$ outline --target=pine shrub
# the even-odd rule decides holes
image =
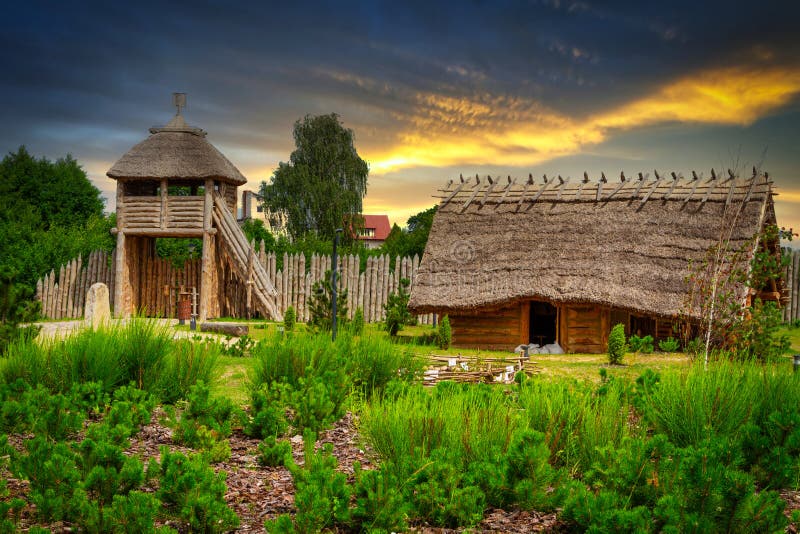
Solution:
[[[658,344],[659,349],[661,352],[672,353],[677,352],[680,347],[679,341],[672,337],[667,338],[659,341]]]
[[[227,505],[224,498],[227,489],[225,482],[226,476],[224,470],[216,474],[202,455],[187,456],[179,452],[171,453],[166,447],[162,447],[159,467],[159,488],[156,495],[165,504],[179,517],[189,524],[191,531],[208,532],[225,532],[239,526],[239,518]]]
[[[609,334],[608,343],[608,360],[610,365],[620,365],[625,354],[625,344],[626,346],[624,325],[620,323],[614,326]]]
[[[437,339],[439,348],[443,350],[447,350],[450,346],[452,342],[452,333],[449,318],[446,314],[444,317],[442,317],[439,323],[438,334]]]
[[[294,330],[296,319],[296,314],[295,310],[293,306],[289,306],[286,310],[284,314],[284,327],[286,332],[290,332]]]
[[[364,313],[362,307],[357,307],[354,314],[353,318],[350,324],[351,333],[355,336],[359,336],[363,333],[365,325]]]

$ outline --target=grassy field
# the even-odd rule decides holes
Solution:
[[[600,370],[605,369],[609,375],[634,379],[649,369],[659,372],[671,369],[689,368],[691,361],[684,353],[656,353],[649,354],[627,353],[621,366],[607,366],[607,354],[588,354],[532,355],[530,360],[533,368],[540,377],[568,378],[596,383],[601,381]],[[246,404],[248,399],[248,376],[253,368],[253,359],[224,356],[220,358],[218,378],[212,391],[215,396],[224,396],[239,404]],[[419,356],[461,356],[473,358],[514,358],[513,354],[507,351],[476,350],[452,347],[446,351],[432,345],[418,343],[421,337],[434,331],[431,326],[420,325],[407,327],[398,335],[398,345],[406,347]],[[250,324],[250,338],[259,341],[276,332],[282,324],[266,321],[238,321]],[[790,339],[791,353],[787,355],[785,365],[788,369],[791,364],[791,354],[800,352],[800,328],[787,327],[782,330]],[[365,332],[370,335],[386,335],[381,329],[379,324],[367,324]],[[295,328],[300,333],[308,330],[306,324],[298,323]],[[178,330],[188,331],[188,325],[174,327]]]

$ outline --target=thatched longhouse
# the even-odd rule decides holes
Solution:
[[[768,224],[775,224],[772,183],[767,175],[755,173],[747,179],[697,176],[690,178],[640,176],[612,182],[603,178],[596,183],[558,178],[521,184],[508,180],[452,182],[442,191],[441,200],[408,305],[416,313],[434,312],[450,316],[455,346],[507,349],[526,343],[547,344],[557,342],[567,352],[600,353],[606,350],[608,332],[614,324],[623,323],[629,334],[653,335],[657,340],[674,335],[673,327],[681,316],[692,318],[697,312],[686,308],[690,262],[702,262],[710,247],[727,238],[731,249],[752,245],[766,247],[779,254],[778,242],[755,245],[754,237]],[[779,300],[782,288],[773,286],[760,293],[763,299]],[[755,292],[743,286],[736,289],[740,298],[747,301]]]

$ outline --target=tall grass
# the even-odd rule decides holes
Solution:
[[[52,391],[64,393],[70,390],[74,383],[99,382],[108,393],[117,387],[133,383],[137,388],[146,390],[169,402],[185,396],[190,386],[199,380],[209,383],[214,380],[216,359],[219,353],[217,348],[206,345],[193,346],[188,342],[174,340],[168,327],[160,326],[154,321],[137,318],[125,324],[83,330],[61,340],[49,340],[19,339],[9,346],[4,361],[0,361],[0,377],[4,383],[12,383],[19,378],[33,386],[40,384]]]
[[[465,386],[449,383],[441,383],[432,391],[416,386],[408,388],[396,396],[382,398],[366,405],[360,417],[360,431],[383,459],[402,464],[403,457],[426,458],[433,450],[443,448],[464,461],[464,466],[473,461],[496,456],[506,452],[516,429],[525,424],[507,395],[500,390],[489,386]]]
[[[283,336],[274,333],[259,343],[252,351],[256,361],[250,377],[251,389],[255,390],[262,385],[274,382],[285,382],[297,388],[300,379],[308,375],[323,376],[329,372],[345,371],[357,390],[367,398],[377,391],[381,391],[391,380],[412,378],[421,372],[422,364],[411,351],[390,342],[385,336],[377,335],[354,336],[345,330],[333,343],[328,334],[294,333]]]
[[[566,468],[573,474],[589,468],[597,458],[599,447],[618,446],[626,436],[632,435],[632,428],[628,424],[629,409],[625,381],[610,381],[601,395],[589,384],[563,380],[555,381],[538,379],[526,381],[519,391],[519,403],[530,427],[545,434],[546,441],[551,451],[551,464]]]
[[[763,365],[752,363],[741,363],[724,360],[715,362],[705,370],[702,365],[693,365],[688,371],[664,373],[658,382],[643,393],[643,411],[646,419],[655,431],[665,433],[673,443],[679,446],[695,445],[709,437],[735,437],[759,410],[759,404],[773,402],[764,398],[771,381],[766,379]]]

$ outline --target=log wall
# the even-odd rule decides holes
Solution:
[[[566,352],[581,353],[602,353],[606,351],[608,333],[610,329],[610,311],[596,306],[562,306],[559,310],[559,343]]]
[[[528,315],[529,305],[526,301],[524,304],[500,309],[483,312],[479,315],[449,315],[452,332],[452,344],[459,347],[495,350],[510,350],[523,343],[528,343]]]

